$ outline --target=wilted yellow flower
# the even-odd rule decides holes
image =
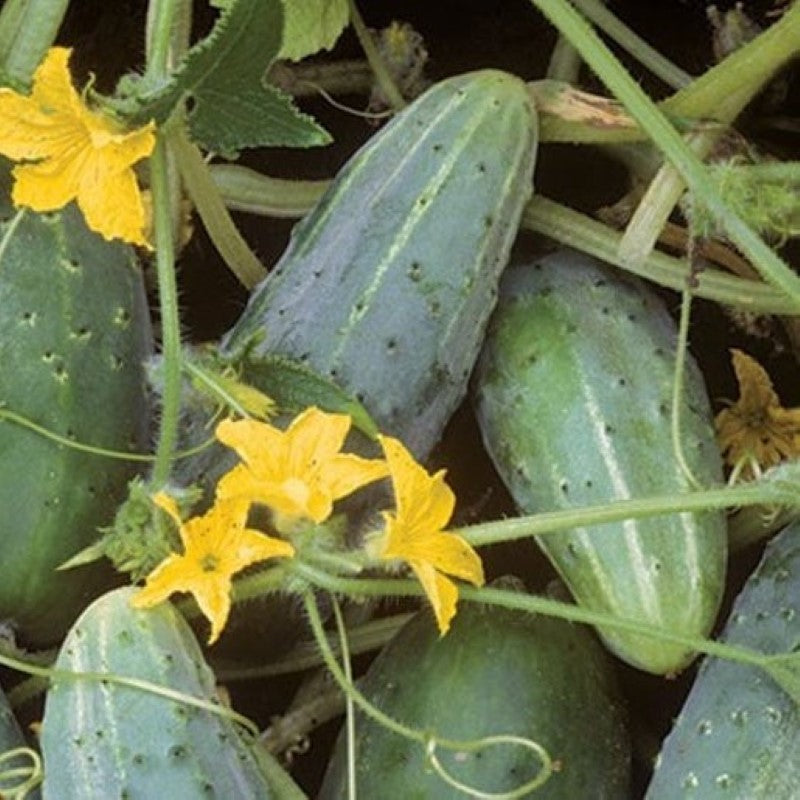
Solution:
[[[72,86],[68,66],[71,50],[54,46],[34,74],[32,94],[26,96],[5,88],[0,90],[0,153],[13,160],[27,162],[14,167],[13,204],[42,212],[57,210],[76,200],[90,228],[108,239],[118,238],[138,245],[149,246],[145,236],[146,214],[132,165],[152,153],[155,142],[154,125],[150,123],[142,128],[126,132],[108,115],[89,109]]]
[[[247,499],[237,497],[218,500],[205,515],[182,522],[174,499],[163,493],[154,496],[154,502],[169,514],[178,525],[185,553],[170,555],[150,573],[143,588],[134,595],[131,602],[137,608],[151,607],[162,602],[175,592],[191,592],[201,610],[211,623],[210,645],[217,640],[228,618],[231,603],[230,596],[233,575],[248,566],[271,558],[295,555],[292,544],[245,527],[249,506]]]
[[[371,460],[340,452],[351,425],[351,419],[348,415],[327,413],[311,406],[293,420],[285,431],[257,420],[224,420],[217,426],[216,435],[219,440],[236,451],[244,463],[236,466],[218,482],[217,497],[241,495],[268,506],[279,515],[292,519],[305,518],[319,524],[330,516],[334,501],[388,474],[387,464],[382,460]]]
[[[385,532],[368,545],[380,559],[405,561],[411,568],[420,582],[433,608],[441,635],[445,635],[456,612],[458,593],[455,583],[445,576],[450,575],[469,581],[475,585],[482,585],[484,581],[482,565],[478,555],[462,537],[443,530],[451,518],[455,504],[455,496],[444,480],[445,471],[441,470],[432,476],[417,463],[399,440],[386,436],[379,436],[387,460],[395,491],[396,513],[384,512]]]
[[[755,471],[754,466],[766,468],[787,459],[800,455],[800,408],[790,409],[783,408],[766,371],[750,356],[738,349],[731,349],[732,360],[739,387],[740,396],[736,403],[721,411],[715,419],[718,442],[728,464],[733,467],[744,463],[741,474],[752,477]]]

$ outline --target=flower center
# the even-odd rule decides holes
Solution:
[[[282,488],[288,498],[298,506],[305,507],[311,493],[308,485],[303,479],[292,477],[284,481]]]
[[[206,553],[200,561],[200,565],[203,572],[210,573],[215,572],[218,570],[220,562],[218,556],[212,553]]]

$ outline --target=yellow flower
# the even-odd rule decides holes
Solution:
[[[8,89],[0,89],[0,153],[15,161],[32,162],[16,166],[13,171],[14,183],[12,198],[14,204],[42,212],[57,210],[76,199],[89,227],[108,239],[118,238],[138,245],[149,246],[145,236],[146,214],[132,165],[151,153],[155,144],[154,123],[127,133],[109,116],[89,109],[72,86],[68,66],[70,49],[54,46],[34,74],[32,94],[26,97]]]
[[[440,633],[445,635],[455,614],[458,595],[456,585],[445,574],[461,578],[479,586],[485,582],[480,557],[462,537],[443,530],[451,518],[455,503],[454,494],[444,481],[444,469],[431,476],[413,458],[399,440],[386,436],[379,436],[387,460],[394,487],[397,510],[395,514],[383,512],[386,525],[385,532],[371,544],[379,558],[387,560],[401,559],[412,568],[433,607]]]
[[[782,407],[767,372],[752,358],[738,349],[731,349],[732,359],[739,387],[740,395],[736,403],[720,412],[714,420],[719,444],[727,463],[734,467],[743,463],[742,474],[751,478],[759,467],[769,467],[785,459],[800,455],[800,408],[786,409]]]
[[[219,440],[236,451],[244,462],[235,467],[220,480],[217,489],[217,497],[246,496],[253,501],[267,505],[277,514],[291,519],[305,518],[319,524],[330,516],[334,501],[351,493],[362,486],[385,476],[388,472],[386,463],[382,460],[370,460],[340,451],[351,425],[349,415],[326,413],[315,407],[309,407],[294,420],[285,431],[256,420],[224,420],[217,426],[216,435]]]
[[[294,555],[294,548],[287,542],[267,536],[258,531],[245,528],[250,503],[244,498],[219,499],[205,515],[182,522],[175,501],[163,492],[154,496],[154,502],[169,514],[178,525],[185,553],[170,555],[147,576],[145,585],[132,599],[132,604],[138,608],[150,607],[165,601],[173,592],[189,592],[194,596],[201,611],[211,621],[210,645],[216,641],[225,625],[230,611],[230,593],[233,575],[249,565],[272,558]]]

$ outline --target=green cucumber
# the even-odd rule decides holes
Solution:
[[[14,715],[4,692],[0,686],[0,755],[19,748],[24,748],[29,746]],[[8,776],[2,774],[16,770],[30,770],[32,763],[31,759],[23,755],[19,755],[7,760],[4,758],[0,763],[0,797],[14,797],[13,790],[25,783],[25,779],[22,775]],[[39,790],[34,790],[25,795],[25,800],[37,800],[40,796]]]
[[[113,798],[169,798],[173,800],[196,800],[202,798],[269,800],[273,796],[253,748],[228,717],[140,688],[94,678],[56,679],[47,695],[41,735],[45,772],[44,797],[50,800],[109,800]],[[64,641],[55,665],[56,669],[95,673],[108,673],[144,681],[209,703],[218,704],[213,676],[187,623],[168,602],[148,610],[134,610],[129,601],[135,589],[127,586],[102,595],[79,618]]]
[[[484,443],[519,510],[530,513],[602,504],[617,500],[686,492],[690,487],[674,456],[670,425],[676,327],[658,298],[643,285],[586,256],[568,249],[512,267],[504,278],[501,295],[476,372],[475,404]],[[713,626],[723,590],[727,550],[724,515],[720,512],[674,514],[589,527],[541,537],[537,540],[580,605],[688,636],[705,636]],[[688,358],[680,417],[682,449],[695,476],[705,487],[722,483],[722,469],[703,382],[697,366]],[[613,628],[600,631],[610,649],[637,668],[659,674],[678,672],[694,657],[687,647]]]
[[[463,398],[525,201],[530,197],[537,139],[536,118],[523,80],[498,70],[484,70],[441,81],[409,106],[353,156],[309,215],[296,227],[288,249],[267,278],[256,287],[244,313],[223,340],[223,352],[284,355],[302,361],[361,401],[381,429],[398,437],[421,459],[433,448],[453,411]]]
[[[42,215],[27,211],[5,217],[0,224],[0,405],[54,433],[76,442],[119,451],[144,451],[148,445],[149,417],[142,362],[152,349],[148,309],[140,271],[128,246],[106,241],[86,228],[79,210],[70,205],[61,213]],[[99,564],[56,573],[57,567],[96,539],[98,526],[110,523],[137,465],[65,446],[8,420],[0,423],[0,508],[5,509],[0,524],[0,618],[12,618],[25,642],[36,645],[51,644],[60,638],[90,598],[109,585],[109,570]]]
[[[650,800],[760,800],[795,800],[800,793],[800,711],[796,702],[758,667],[712,658],[704,661],[671,733],[664,742],[646,798]],[[800,523],[795,522],[769,543],[761,561],[736,599],[722,636],[726,642],[771,654],[797,652],[800,640]]]
[[[427,610],[415,615],[380,653],[358,685],[361,692],[382,711],[405,725],[443,737],[464,741],[499,734],[511,734],[533,740],[545,748],[557,768],[547,782],[529,796],[549,800],[630,798],[630,740],[610,660],[589,629],[552,618],[463,602],[449,632],[442,638]],[[468,795],[450,786],[427,767],[423,744],[401,737],[359,712],[356,716],[356,777],[358,797],[391,800],[461,800]],[[445,770],[459,781],[484,792],[508,792],[521,786],[538,774],[540,763],[533,751],[506,744],[470,751],[436,750]],[[347,795],[346,731],[342,730],[317,800],[344,800]]]

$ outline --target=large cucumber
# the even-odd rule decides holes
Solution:
[[[549,800],[630,798],[630,742],[610,660],[588,629],[559,620],[514,611],[463,603],[448,634],[441,638],[429,613],[420,611],[378,655],[358,688],[379,709],[408,726],[461,742],[498,734],[511,734],[536,741],[545,748],[558,767],[548,781],[529,796]],[[461,800],[468,795],[448,785],[427,766],[424,748],[358,713],[356,717],[356,776],[358,797],[391,800]],[[508,744],[472,750],[436,751],[445,769],[457,780],[484,792],[502,793],[516,789],[536,775],[540,765],[532,751]],[[347,796],[347,756],[343,729],[317,800],[344,800]]]
[[[94,673],[84,679],[58,679],[47,694],[41,737],[45,770],[44,797],[48,800],[108,800],[112,798],[166,798],[173,800],[195,800],[201,798],[269,800],[273,795],[251,744],[244,740],[236,725],[224,716],[145,689],[101,680],[95,673],[111,673],[145,682],[216,705],[215,681],[185,620],[167,603],[146,611],[133,610],[129,602],[134,589],[128,586],[103,595],[86,610],[67,635],[56,662],[56,669]]]
[[[26,210],[5,218],[0,227],[0,404],[49,431],[82,444],[121,451],[142,451],[148,444],[148,405],[142,363],[151,350],[151,330],[141,274],[130,247],[106,241],[88,229],[76,208],[70,205],[61,213],[41,215]],[[26,642],[45,645],[59,638],[108,576],[100,564],[57,573],[56,567],[94,541],[98,526],[110,523],[136,464],[74,449],[5,420],[0,427],[0,618],[13,618]]]
[[[562,250],[510,269],[503,281],[500,300],[476,373],[475,393],[477,414],[485,445],[520,510],[527,513],[600,504],[615,500],[684,492],[690,487],[673,454],[670,423],[676,333],[674,323],[656,296],[638,283],[577,252]],[[723,589],[726,558],[725,519],[720,512],[697,514],[683,513],[583,528],[537,539],[580,605],[686,635],[705,636],[713,625]],[[723,477],[702,377],[690,358],[687,368],[681,414],[682,449],[694,474],[703,485],[716,485]],[[610,648],[632,665],[657,674],[679,671],[693,655],[683,646],[609,627],[600,631]]]
[[[536,118],[523,81],[507,73],[485,70],[444,80],[415,101],[354,155],[316,206],[294,231],[291,244],[269,276],[256,288],[244,313],[222,342],[227,351],[236,352],[255,341],[251,354],[276,353],[299,359],[337,383],[363,402],[381,429],[400,438],[421,459],[438,440],[447,421],[464,394],[523,207],[531,192],[537,137]]]
[[[665,742],[646,796],[647,800],[795,800],[800,794],[800,711],[795,701],[759,668],[719,659],[705,660],[674,727]],[[800,642],[800,523],[795,522],[769,543],[761,562],[737,598],[721,638],[728,642],[766,653],[796,653]]]

